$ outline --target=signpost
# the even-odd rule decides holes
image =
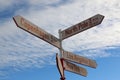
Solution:
[[[39,27],[35,25],[29,21],[20,16],[16,16],[13,18],[17,26],[22,29],[26,31],[39,38],[49,43],[58,48],[60,48],[60,44],[59,39],[47,32]]]
[[[74,64],[64,60],[63,63],[65,70],[78,74],[83,76],[87,76],[87,72],[86,69],[85,69]]]
[[[88,29],[93,27],[101,23],[104,18],[104,16],[99,14],[96,15],[86,20],[81,22],[66,29],[62,31],[61,32],[62,36],[62,40],[74,35]]]
[[[64,30],[63,31],[59,30],[59,39],[39,27],[35,25],[29,21],[20,16],[17,16],[13,17],[13,19],[18,27],[24,30],[41,39],[47,42],[56,47],[60,50],[60,56],[61,54],[60,58],[57,53],[56,55],[56,59],[57,67],[61,76],[61,80],[65,80],[64,70],[66,70],[83,76],[87,76],[87,72],[86,69],[83,68],[78,66],[77,65],[70,62],[70,61],[81,64],[87,66],[94,68],[98,67],[97,66],[96,62],[93,60],[77,55],[67,51],[63,50],[62,45],[62,40],[63,40],[74,35],[79,33],[83,31],[93,27],[101,23],[104,18],[104,16],[99,14],[96,15],[86,20],[79,23],[68,28]]]
[[[96,62],[95,61],[84,57],[79,55],[74,54],[70,52],[64,50],[62,54],[62,58],[66,59],[67,60],[81,64],[82,64],[86,66],[93,67],[91,68],[96,68],[97,66]]]

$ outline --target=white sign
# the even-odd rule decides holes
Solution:
[[[86,20],[81,22],[66,29],[62,31],[61,32],[62,40],[76,34],[88,29],[97,25],[101,23],[104,18],[104,16],[99,14],[96,15]]]
[[[58,48],[60,48],[60,44],[59,39],[49,33],[48,33],[39,27],[33,24],[29,21],[20,16],[17,16],[13,17],[13,18],[17,26],[26,31],[34,35],[35,36],[36,36],[41,39],[53,45]]]
[[[63,61],[63,63],[65,70],[78,74],[83,76],[87,76],[87,72],[86,69],[83,68],[69,62],[65,61]]]
[[[64,78],[64,71],[60,57],[59,58],[58,54],[56,54],[56,59],[57,67],[59,71],[62,78]]]
[[[82,64],[86,66],[93,67],[91,68],[96,68],[97,66],[96,61],[83,57],[79,55],[77,55],[67,51],[63,51],[62,54],[62,58],[67,60],[72,61],[77,63]]]

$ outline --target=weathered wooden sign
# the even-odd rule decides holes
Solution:
[[[62,40],[74,35],[88,29],[93,27],[101,23],[104,18],[104,16],[99,14],[96,15],[86,20],[81,22],[66,29],[62,31],[61,32],[62,36],[61,34],[62,37]]]
[[[97,66],[97,65],[96,61],[92,60],[82,56],[74,54],[70,52],[64,50],[62,53],[62,58],[66,59],[67,60],[81,64],[82,64],[86,66],[93,67],[91,68],[96,68]]]
[[[60,58],[57,53],[56,55],[56,59],[57,67],[62,78],[64,78],[64,71],[61,59]]]
[[[53,35],[49,33],[37,26],[32,23],[24,18],[20,16],[17,16],[13,17],[13,18],[17,26],[22,29],[26,31],[39,38],[49,43],[58,48],[60,48],[60,44],[59,39],[54,36]]]
[[[69,62],[64,60],[63,63],[65,70],[78,74],[83,76],[87,76],[87,72],[86,69],[81,67]]]

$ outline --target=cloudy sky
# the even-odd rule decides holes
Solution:
[[[88,80],[96,80],[100,79],[111,80],[117,79],[116,80],[120,79],[119,75],[117,74],[120,74],[119,66],[120,68],[120,63],[118,63],[120,60],[120,4],[119,0],[0,0],[0,80],[32,80],[36,80],[40,79],[47,80],[49,79],[54,80],[59,79],[60,76],[58,71],[56,67],[55,57],[56,53],[59,53],[59,50],[55,47],[44,41],[24,31],[17,27],[16,26],[13,20],[13,16],[20,15],[26,19],[37,25],[43,29],[57,37],[59,37],[58,31],[59,29],[63,30],[84,20],[97,14],[100,14],[105,16],[103,22],[99,25],[64,40],[63,41],[63,48],[66,50],[74,53],[80,55],[96,60],[98,67],[99,68],[93,69],[84,66],[88,71],[88,77],[83,77],[72,73],[66,72],[65,71],[66,76],[66,80],[73,80],[73,79],[77,80],[81,79]]]

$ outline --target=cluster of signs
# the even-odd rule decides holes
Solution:
[[[74,73],[79,74],[83,76],[87,76],[87,72],[86,69],[83,68],[73,63],[73,62],[87,66],[94,68],[96,68],[97,65],[95,61],[84,57],[80,56],[64,50],[62,49],[61,44],[62,40],[63,40],[69,37],[79,33],[90,28],[95,26],[101,23],[104,18],[104,16],[99,14],[96,15],[90,18],[75,25],[71,26],[71,27],[60,32],[61,36],[61,38],[59,39],[51,34],[49,33],[37,26],[32,23],[24,18],[20,16],[17,16],[13,17],[13,19],[18,27],[24,30],[41,39],[60,49],[61,55],[63,56],[59,57],[58,53],[56,56],[56,60],[58,69],[62,78],[64,78],[64,70],[66,70]]]
[[[59,57],[57,53],[56,58],[57,66],[61,76],[62,77],[64,78],[64,70],[65,70],[78,74],[83,76],[87,76],[87,72],[86,69],[79,66],[73,63],[76,63],[84,65],[92,68],[96,68],[97,66],[96,61],[92,60],[82,56],[74,54],[70,52],[63,50],[62,53],[62,58]]]

